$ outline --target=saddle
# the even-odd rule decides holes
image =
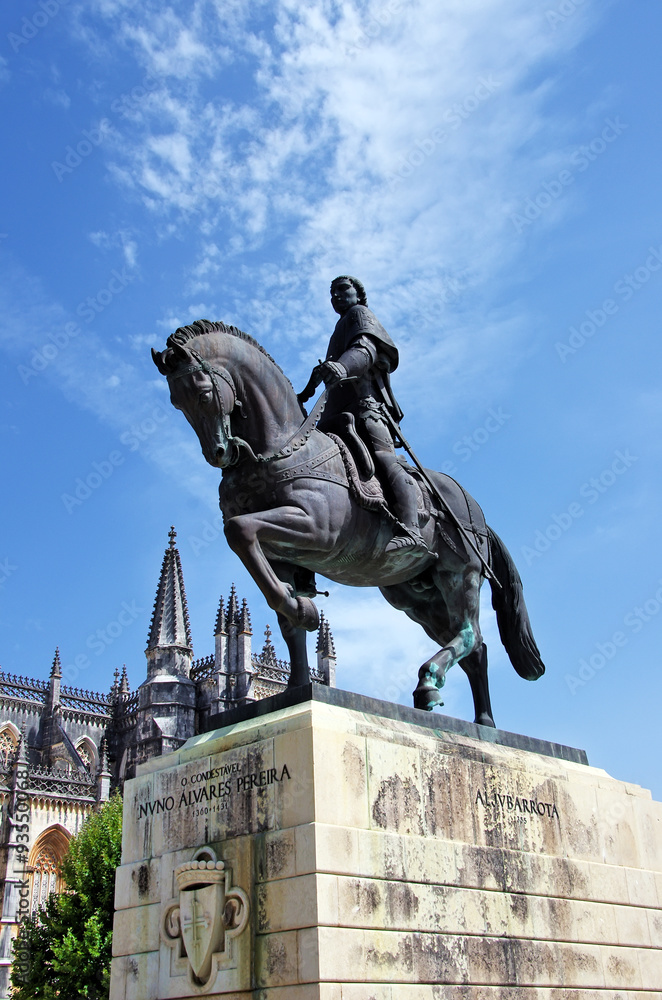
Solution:
[[[382,486],[375,474],[375,466],[372,456],[356,427],[354,416],[350,413],[344,412],[334,417],[325,433],[338,447],[343,460],[351,494],[359,505],[372,511],[377,511],[393,525],[399,525],[398,521],[389,508]],[[457,544],[447,531],[453,528],[446,512],[432,493],[424,476],[401,456],[398,461],[406,470],[416,489],[420,524],[425,525],[432,516],[437,521],[437,530],[450,548],[462,556]],[[448,503],[452,503],[450,486],[459,488],[466,502],[466,511],[457,513],[457,518],[466,532],[477,540],[488,536],[483,513],[476,502],[457,481],[444,474],[436,486],[443,498],[448,491]]]
[[[324,422],[324,431],[337,442],[339,438],[349,451],[359,477],[364,481],[370,481],[375,475],[375,467],[373,458],[365,443],[357,431],[354,414],[347,412],[341,412]]]
[[[334,416],[324,427],[324,432],[338,447],[344,464],[351,495],[359,505],[371,511],[377,511],[394,525],[400,524],[390,510],[382,485],[377,477],[374,460],[366,444],[357,429],[354,415],[349,412],[343,412]],[[417,489],[419,510],[429,515],[430,503],[420,478],[416,476],[413,480]],[[401,460],[408,472],[414,472],[407,463]]]

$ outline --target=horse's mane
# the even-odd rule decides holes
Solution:
[[[277,363],[255,338],[235,327],[219,321],[211,321],[202,318],[189,325],[181,327],[168,337],[166,343],[171,349],[174,343],[182,347],[189,341],[200,336],[215,332],[219,332],[233,336],[245,341],[255,348],[270,360],[286,379],[285,374]]]

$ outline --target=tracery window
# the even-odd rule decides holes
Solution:
[[[58,869],[59,861],[52,847],[47,844],[40,850],[34,863],[31,905],[31,909],[33,913],[40,907],[44,905],[49,895],[58,890]]]
[[[96,774],[97,762],[95,748],[89,739],[83,738],[76,746],[76,750],[84,765],[87,771],[92,775]]]
[[[39,907],[44,906],[50,894],[62,892],[62,888],[59,873],[59,866],[69,846],[70,835],[66,829],[58,824],[44,831],[38,838],[31,850],[28,864],[31,872],[30,903],[33,914]]]
[[[6,728],[0,732],[0,768],[6,769],[9,765],[15,753],[17,744],[14,735],[10,729]]]

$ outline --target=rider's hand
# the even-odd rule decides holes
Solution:
[[[347,378],[347,371],[343,365],[338,362],[326,361],[321,367],[321,375],[326,387],[330,388]]]
[[[302,405],[310,399],[315,393],[317,387],[322,380],[323,376],[322,374],[323,364],[321,361],[312,371],[311,375],[307,384],[301,392],[297,394],[297,399]]]

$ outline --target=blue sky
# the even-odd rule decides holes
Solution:
[[[300,388],[335,325],[327,288],[335,274],[354,273],[366,283],[370,305],[400,346],[401,364],[393,383],[406,415],[403,428],[426,465],[453,473],[477,499],[519,566],[547,675],[534,685],[517,678],[505,656],[488,609],[484,616],[494,708],[499,727],[586,748],[591,763],[661,794],[659,702],[661,698],[662,564],[660,557],[660,312],[662,305],[662,210],[658,194],[661,126],[659,47],[662,11],[656,0],[636,3],[565,0],[376,0],[369,2],[98,0],[93,4],[45,0],[3,7],[0,37],[0,90],[6,137],[0,231],[0,344],[4,365],[1,423],[4,477],[0,571],[0,663],[6,671],[46,678],[57,644],[74,686],[106,690],[124,661],[134,688],[145,676],[143,653],[160,564],[171,522],[178,531],[197,657],[211,652],[215,606],[234,580],[252,608],[256,647],[273,616],[221,536],[216,504],[218,472],[205,464],[191,429],[174,409],[149,355],[177,325],[202,317],[230,321],[259,339]],[[418,666],[434,650],[422,632],[371,592],[332,587],[322,605],[337,641],[339,687],[410,703]],[[445,686],[447,714],[473,718],[468,682],[458,669]]]

